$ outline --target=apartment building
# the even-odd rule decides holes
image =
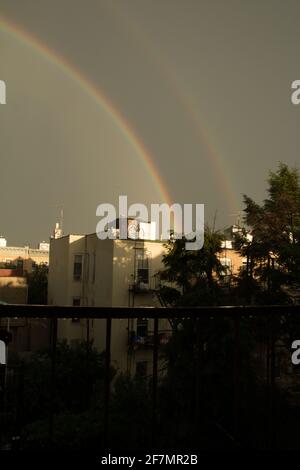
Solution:
[[[0,237],[0,301],[5,303],[14,304],[26,304],[28,299],[28,288],[26,274],[32,272],[36,266],[44,265],[48,265],[49,261],[49,244],[45,242],[40,243],[38,248],[8,246],[7,241],[4,237]],[[10,344],[10,352],[28,352],[37,350],[42,348],[49,343],[49,333],[48,322],[45,320],[31,320],[19,318],[17,319],[11,319],[9,323],[6,319],[0,319],[0,329],[8,329],[12,334],[12,341]]]
[[[236,244],[235,239],[237,234],[241,233],[241,229],[238,225],[233,225],[224,230],[224,239],[222,242],[222,250],[219,255],[219,259],[221,263],[224,267],[224,276],[223,280],[224,284],[230,284],[232,277],[237,276],[242,268],[246,268],[247,263],[247,259],[241,255],[240,251],[236,250]],[[247,239],[252,240],[251,234],[247,234]]]
[[[40,243],[37,249],[26,246],[22,247],[10,246],[7,245],[7,241],[4,237],[0,237],[0,300],[9,303],[23,304],[27,302],[27,290],[26,273],[31,271],[38,265],[48,265],[49,261],[49,244],[45,242]]]
[[[155,292],[157,285],[157,273],[163,268],[162,261],[164,250],[163,243],[141,237],[134,239],[112,239],[100,240],[95,233],[88,235],[69,235],[58,238],[53,238],[50,243],[50,250],[48,296],[48,304],[56,305],[91,306],[114,307],[139,307],[159,306],[159,302]],[[116,369],[133,374],[146,375],[150,373],[153,338],[153,321],[145,318],[144,320],[112,320],[112,340],[111,349],[112,363]],[[106,324],[105,320],[80,320],[74,319],[59,320],[58,331],[58,339],[66,339],[70,343],[85,339],[93,340],[94,346],[101,350],[105,349],[105,340]],[[165,341],[170,332],[169,322],[161,319],[159,327],[161,343]]]
[[[7,241],[4,237],[0,237],[0,270],[6,269],[16,271],[20,274],[23,274],[25,272],[31,272],[36,266],[41,264],[48,265],[49,261],[49,243],[45,242],[41,242],[37,248],[31,248],[28,246],[21,247],[11,246],[7,246]]]

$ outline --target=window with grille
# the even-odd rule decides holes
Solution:
[[[82,276],[83,264],[83,256],[81,255],[75,255],[74,260],[73,275],[73,279],[77,281],[80,280],[81,280]]]
[[[137,263],[137,276],[138,282],[143,282],[141,283],[148,284],[149,282],[149,261],[148,257],[144,257],[142,258],[138,258]]]
[[[230,258],[224,257],[225,258],[220,258],[220,262],[222,265],[224,269],[223,270],[223,275],[230,275],[232,272],[232,260]]]

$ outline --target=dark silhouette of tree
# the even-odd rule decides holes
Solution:
[[[186,239],[174,239],[169,241],[166,245],[167,253],[163,256],[163,261],[165,268],[160,274],[161,280],[174,285],[164,285],[161,289],[161,294],[168,304],[190,306],[214,304],[217,298],[217,293],[219,289],[218,280],[221,274],[224,273],[224,268],[221,263],[218,256],[221,251],[221,244],[223,237],[219,232],[214,232],[206,226],[204,238],[204,245],[201,250],[189,251],[185,248]]]
[[[56,356],[55,395],[51,397],[51,352],[46,350],[34,353],[29,357],[21,361],[19,365],[20,372],[23,378],[22,385],[22,400],[26,405],[22,414],[22,420],[24,425],[22,435],[22,445],[25,449],[46,448],[49,444],[49,407],[52,398],[54,402],[55,416],[55,430],[53,446],[57,448],[75,449],[73,448],[97,447],[102,438],[103,428],[104,381],[105,367],[105,354],[97,351],[92,345],[85,342],[81,342],[71,347],[65,341],[57,343]],[[113,379],[115,372],[112,368],[111,375]]]
[[[36,266],[32,272],[28,273],[27,272],[28,294],[28,304],[36,304],[43,305],[47,304],[48,275],[48,267],[44,265],[40,266]]]
[[[248,289],[248,300],[254,296],[254,302],[277,303],[284,301],[285,297],[281,288],[284,283],[288,285],[298,283],[300,278],[300,182],[298,169],[290,169],[287,165],[280,163],[277,172],[270,172],[268,180],[268,197],[261,206],[244,194],[245,212],[245,221],[250,230],[253,237],[252,241],[245,239],[240,241],[241,254],[247,258],[247,269],[240,275],[239,283]]]

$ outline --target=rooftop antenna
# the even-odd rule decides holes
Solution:
[[[61,235],[63,235],[63,231],[64,213],[64,204],[62,203],[58,204],[54,204],[49,206],[51,207],[60,208],[59,226],[60,232],[61,230]]]
[[[62,234],[63,234],[63,226],[64,214],[64,210],[63,205],[62,205],[60,213],[60,226]]]

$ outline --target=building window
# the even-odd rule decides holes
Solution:
[[[230,258],[224,257],[225,258],[220,258],[220,262],[223,267],[224,268],[222,273],[224,276],[232,274],[232,260]]]
[[[148,335],[148,320],[146,319],[137,319],[137,327],[136,336],[140,337],[144,337]]]
[[[146,284],[150,283],[149,282],[149,261],[148,257],[144,257],[142,258],[138,258],[137,263],[137,281]]]
[[[74,260],[73,275],[73,279],[76,281],[78,281],[82,279],[83,261],[83,256],[81,255],[75,255]]]
[[[17,269],[17,263],[12,260],[6,259],[5,261],[1,261],[0,264],[0,268],[3,269]]]
[[[138,361],[136,364],[136,376],[142,378],[146,377],[147,375],[147,361]]]
[[[247,258],[245,257],[243,258],[242,259],[242,263],[241,270],[242,272],[245,271],[243,272],[247,271],[248,265],[249,264]]]

